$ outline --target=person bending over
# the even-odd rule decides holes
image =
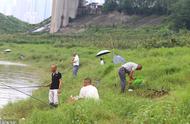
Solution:
[[[137,64],[132,62],[129,62],[123,65],[122,66],[119,70],[118,74],[119,74],[121,86],[121,92],[124,93],[125,92],[126,84],[126,75],[127,73],[129,77],[129,81],[128,84],[130,85],[134,79],[134,74],[135,70],[142,70],[142,65],[141,64]]]

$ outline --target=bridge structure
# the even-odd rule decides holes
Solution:
[[[52,12],[50,28],[50,33],[54,33],[58,31],[62,28],[66,27],[69,23],[69,19],[72,18],[72,19],[76,17],[79,4],[79,0],[53,0],[52,8]]]

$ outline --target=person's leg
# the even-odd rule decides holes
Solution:
[[[76,77],[78,74],[79,66],[76,66]]]
[[[53,91],[53,95],[54,95],[53,99],[53,103],[56,108],[58,105],[58,90],[56,89],[54,90]]]
[[[73,76],[75,76],[75,69],[76,69],[74,65],[73,67]]]
[[[79,67],[80,66],[74,66],[73,69],[73,75],[76,76],[77,76],[78,71]]]
[[[52,105],[53,105],[53,91],[51,90],[49,90],[49,104]]]
[[[125,92],[126,84],[126,74],[124,69],[123,71],[122,67],[119,71],[119,74],[121,86],[121,92],[124,93]]]

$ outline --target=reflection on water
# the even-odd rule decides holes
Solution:
[[[28,66],[26,64],[18,63],[11,62],[7,61],[0,61],[0,65],[9,65],[22,66]]]
[[[37,89],[35,88],[31,88],[31,86],[36,86],[37,82],[38,84],[38,79],[36,75],[27,68],[27,66],[21,64],[17,65],[16,63],[12,64],[8,63],[6,66],[6,62],[4,62],[0,61],[0,104],[0,108],[7,104],[7,103],[17,101],[15,100],[20,100],[29,97],[15,90],[11,89],[7,87],[2,84],[1,83],[2,82],[5,84],[18,89],[18,90],[22,90],[21,91],[31,95],[33,90]],[[2,63],[4,64],[1,64]]]

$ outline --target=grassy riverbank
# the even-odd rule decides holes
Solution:
[[[61,124],[109,124],[125,124],[129,123],[136,124],[142,123],[151,124],[182,124],[190,122],[190,109],[189,111],[190,103],[189,96],[190,82],[189,71],[190,65],[190,50],[188,46],[190,42],[189,40],[188,31],[184,31],[184,33],[175,33],[172,35],[162,36],[161,33],[155,33],[160,31],[152,30],[148,33],[143,29],[137,29],[132,31],[122,28],[112,29],[108,28],[98,29],[89,29],[87,34],[83,33],[75,35],[63,36],[35,35],[30,35],[24,36],[20,34],[18,35],[3,35],[0,39],[2,41],[0,48],[1,51],[7,48],[13,49],[11,53],[5,54],[1,53],[0,57],[6,60],[15,61],[19,61],[30,64],[38,68],[43,70],[42,77],[42,83],[47,84],[50,80],[49,68],[50,64],[55,63],[59,66],[59,71],[63,73],[63,93],[60,97],[60,101],[61,105],[56,109],[51,109],[47,106],[32,99],[28,99],[17,103],[7,105],[1,112],[1,117],[6,118],[17,118],[19,119],[24,117],[27,119],[22,123],[33,124],[50,124],[54,123]],[[112,54],[105,56],[106,65],[102,66],[99,65],[99,61],[95,56],[98,51],[104,49],[112,49],[113,45],[121,50],[115,49],[114,52],[126,58],[127,61],[132,61],[143,64],[143,68],[142,72],[137,72],[135,76],[144,78],[144,87],[137,89],[132,93],[120,94],[119,80],[117,76],[117,72],[119,65],[113,65],[111,61],[112,59]],[[93,79],[93,83],[98,87],[101,100],[100,102],[88,101],[79,101],[74,104],[70,104],[66,102],[70,95],[78,95],[82,82],[85,77],[90,77]],[[72,67],[70,62],[73,51],[77,51],[81,59],[81,66],[78,78],[72,78]],[[48,88],[42,88],[34,92],[33,96],[34,96],[48,103]],[[163,96],[162,97],[147,89],[152,89],[160,91],[162,89],[170,93]],[[20,55],[24,55],[24,59],[20,61]],[[165,48],[160,48],[162,43],[166,45]],[[170,39],[175,39],[175,43]],[[154,42],[156,42],[158,46],[155,46]]]

